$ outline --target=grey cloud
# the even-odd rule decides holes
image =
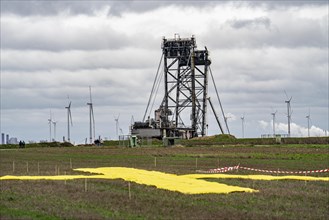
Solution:
[[[15,14],[23,16],[40,15],[45,16],[52,15],[56,15],[63,12],[71,14],[93,14],[95,10],[98,10],[110,3],[106,1],[63,1],[59,0],[41,1],[32,1],[28,0],[24,1],[18,0],[14,0],[10,1],[1,1],[1,13]]]
[[[328,6],[328,1],[326,0],[307,0],[303,1],[299,0],[281,0],[279,1],[247,1],[250,6],[253,7],[263,7],[268,10],[280,10],[285,9],[291,7],[295,7],[310,6],[308,7],[317,6]]]
[[[63,19],[59,19],[56,17],[47,18],[37,17],[25,19],[15,16],[2,17],[1,24],[1,49],[19,49],[24,50],[28,49],[39,50],[49,50],[53,51],[70,50],[83,50],[112,49],[117,49],[126,46],[129,41],[126,35],[115,31],[107,24],[95,26],[89,24],[84,25],[83,17],[78,26],[77,24],[78,20],[71,20],[71,24]]]
[[[136,95],[136,90],[140,94],[148,94],[152,84],[153,78],[153,72],[149,70],[132,70],[128,71],[120,69],[113,71],[109,71],[105,69],[98,69],[94,70],[65,71],[31,72],[2,72],[2,86],[1,90],[3,99],[1,109],[33,108],[37,106],[41,108],[48,108],[51,106],[59,108],[66,105],[67,99],[66,98],[68,94],[70,99],[75,102],[75,106],[84,107],[89,98],[89,92],[88,88],[91,84],[93,92],[93,99],[96,104],[100,106],[109,106],[121,105],[129,106],[143,104],[147,101],[144,96]]]
[[[328,102],[328,64],[327,60],[328,54],[327,50],[323,49],[305,47],[296,49],[270,49],[238,49],[234,50],[230,49],[213,51],[211,55],[221,59],[213,60],[212,69],[218,88],[227,104],[231,106],[238,106],[242,103],[246,103],[255,107],[260,107],[277,102],[284,98],[284,90],[289,91],[295,97],[302,97],[299,102],[302,103],[307,103],[312,106],[321,106],[325,108]]]
[[[116,69],[140,69],[155,68],[161,55],[161,51],[151,50],[147,48],[143,49],[135,48],[126,48],[128,49],[112,50],[105,50],[87,51],[79,50],[71,51],[73,50],[56,52],[50,51],[26,50],[23,51],[19,50],[3,50],[1,58],[2,65],[2,69],[6,71],[48,71],[69,70],[74,71],[79,70],[108,69],[108,72],[116,72]]]
[[[121,16],[125,12],[143,12],[155,9],[160,7],[173,5],[197,7],[199,8],[217,4],[227,4],[234,3],[237,7],[243,4],[248,5],[251,7],[263,7],[269,10],[276,10],[296,6],[325,6],[329,4],[326,0],[314,1],[296,1],[292,0],[274,1],[244,1],[240,2],[228,1],[194,1],[189,0],[171,1],[172,0],[165,1],[161,0],[155,1],[152,0],[148,1],[136,1],[132,0],[124,1],[107,1],[103,0],[97,1],[74,1],[70,0],[66,1],[58,0],[41,1],[29,0],[24,1],[18,0],[8,0],[4,1],[1,1],[1,13],[6,13],[17,14],[22,16],[39,15],[54,15],[65,12],[71,14],[94,14],[96,11],[101,9],[105,6],[110,6],[109,14],[117,16]]]
[[[269,29],[271,24],[271,22],[269,18],[263,17],[259,17],[261,18],[252,19],[238,20],[236,19],[227,21],[228,24],[232,27],[237,29],[244,28],[248,28],[255,29],[262,28]]]
[[[328,23],[328,19],[311,19],[303,18],[295,19],[286,17],[284,18],[264,18],[232,20],[223,23],[217,20],[217,24],[212,24],[213,28],[213,34],[210,35],[206,33],[201,36],[204,42],[208,42],[208,46],[214,48],[252,48],[275,47],[287,48],[306,47],[311,47],[328,48],[328,34],[327,29]],[[281,15],[285,17],[289,15]]]
[[[66,1],[59,0],[39,1],[34,1],[28,0],[24,1],[16,0],[10,1],[1,1],[1,12],[4,13],[15,14],[23,16],[40,15],[46,16],[49,15],[56,15],[61,13],[65,13],[73,15],[82,14],[91,15],[107,6],[109,7],[108,15],[118,16],[122,16],[123,13],[128,12],[141,13],[159,8],[161,7],[173,5],[199,7],[197,8],[203,7],[214,4],[214,1],[191,1],[187,0],[175,1],[164,1],[160,0],[156,1],[151,0],[141,1],[136,0],[112,1],[101,0],[97,1],[74,1],[70,0]],[[222,2],[216,2],[217,5]]]

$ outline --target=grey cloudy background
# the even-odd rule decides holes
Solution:
[[[271,112],[278,111],[276,119],[276,133],[287,133],[286,97],[284,90],[292,97],[292,136],[307,136],[307,124],[306,115],[311,112],[311,136],[324,136],[328,128],[329,113],[328,93],[328,1],[142,1],[1,1],[1,132],[25,140],[47,140],[49,136],[48,118],[51,111],[57,123],[57,140],[66,135],[66,111],[64,107],[68,105],[68,95],[72,103],[73,124],[71,138],[76,143],[82,143],[89,135],[89,120],[88,116],[89,84],[92,88],[96,128],[96,134],[109,139],[116,139],[114,117],[120,116],[119,120],[123,133],[127,135],[132,115],[136,121],[142,120],[161,54],[162,37],[172,38],[176,32],[182,37],[196,36],[198,48],[208,47],[212,61],[212,69],[232,135],[242,137],[240,116],[245,115],[245,137],[258,137],[262,134],[272,134],[272,119]],[[209,111],[209,135],[217,134],[219,130],[212,115]],[[209,95],[215,100],[214,89],[210,82]],[[157,98],[164,96],[161,87]],[[220,106],[215,102],[218,113]],[[161,103],[157,101],[155,108]]]

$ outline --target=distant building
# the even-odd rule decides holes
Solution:
[[[4,145],[5,143],[5,134],[3,132],[1,135],[1,144]]]
[[[18,141],[16,137],[13,137],[9,139],[8,144],[18,144]]]

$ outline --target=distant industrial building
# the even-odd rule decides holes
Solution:
[[[1,135],[1,144],[4,145],[5,143],[5,134],[3,132]]]
[[[1,133],[1,143],[2,145],[7,144],[18,144],[18,141],[16,137],[11,137],[10,139],[9,134]]]
[[[18,141],[16,137],[11,137],[8,142],[8,144],[18,144]]]

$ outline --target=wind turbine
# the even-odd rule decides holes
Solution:
[[[68,131],[67,129],[68,133],[68,142],[70,142],[70,123],[71,121],[71,126],[73,126],[71,112],[71,101],[70,101],[68,106],[64,108],[68,109],[67,110],[67,127]]]
[[[241,118],[242,122],[242,136],[244,139],[244,133],[245,119],[245,112]]]
[[[308,127],[308,137],[310,137],[310,119],[311,121],[310,114],[310,110],[309,108],[309,112],[307,116],[306,115]]]
[[[52,121],[52,122],[54,126],[54,139],[53,139],[56,143],[56,125],[58,121]]]
[[[276,134],[275,129],[275,122],[277,110],[274,112],[270,114],[273,116],[273,136],[275,137]]]
[[[52,120],[51,109],[50,112],[50,118],[48,119],[49,129],[49,142],[52,142],[52,128],[51,130],[52,124]]]
[[[116,135],[119,140],[119,135],[118,137],[119,133],[118,135],[119,123],[119,119],[120,115],[119,113],[118,117],[113,116],[116,123]]]
[[[91,92],[91,86],[89,86],[90,96],[90,102],[86,104],[89,105],[89,111],[90,127],[90,144],[92,144],[94,139],[95,139],[95,123],[93,110],[93,106]]]
[[[288,137],[290,137],[290,129],[291,115],[292,113],[290,104],[292,97],[293,96],[289,97],[291,98],[289,99],[287,94],[286,91],[284,91],[286,95],[287,99],[285,102],[286,104],[287,102],[287,109],[288,125]]]

